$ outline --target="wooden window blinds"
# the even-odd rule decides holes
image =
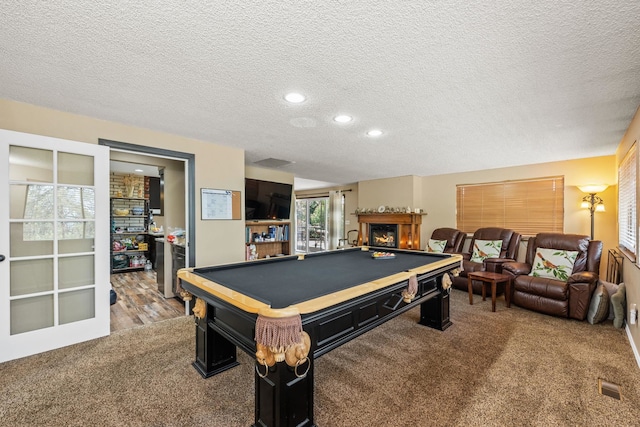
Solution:
[[[511,229],[525,235],[535,235],[540,232],[563,232],[564,210],[564,178],[560,176],[531,179],[479,184],[457,185],[457,228],[467,233],[474,233],[478,228],[491,227],[497,227]]]

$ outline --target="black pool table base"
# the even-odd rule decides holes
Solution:
[[[443,331],[452,325],[449,316],[449,292],[442,289],[442,277],[452,271],[451,266],[438,271],[418,276],[418,291],[414,300],[408,303],[403,300],[401,293],[407,286],[407,281],[352,300],[347,303],[325,309],[302,317],[303,329],[310,335],[312,344],[307,374],[300,377],[284,362],[279,362],[268,369],[267,375],[263,377],[266,367],[256,363],[255,382],[255,427],[315,426],[313,413],[314,403],[314,359],[393,318],[415,307],[420,304],[420,324]],[[226,302],[210,296],[183,280],[183,288],[205,301],[207,305],[206,316],[196,321],[196,359],[192,366],[205,378],[212,376],[238,365],[236,358],[236,345],[254,357],[256,348],[253,339],[256,316],[236,309]]]

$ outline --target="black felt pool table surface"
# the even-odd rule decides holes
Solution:
[[[280,258],[225,266],[194,268],[193,273],[211,281],[269,305],[273,308],[282,308],[340,291],[355,286],[390,276],[394,274],[423,266],[443,259],[449,256],[413,251],[394,251],[396,257],[392,259],[378,259],[372,258],[373,251],[364,251],[358,248],[344,250],[310,254],[305,255],[304,260],[299,260],[294,257]]]

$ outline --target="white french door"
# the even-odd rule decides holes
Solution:
[[[296,229],[297,233],[295,246],[297,252],[301,252],[308,253],[328,250],[328,215],[329,197],[322,197],[324,198],[296,199]]]
[[[0,363],[107,335],[110,331],[109,276],[109,181],[109,147],[4,130],[0,130],[0,237],[0,301]]]

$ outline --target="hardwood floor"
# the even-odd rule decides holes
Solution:
[[[117,301],[111,308],[110,326],[112,332],[159,321],[183,316],[185,311],[183,303],[175,298],[165,298],[158,290],[155,272],[137,271],[125,273],[112,274],[110,278],[112,285],[118,296]]]

